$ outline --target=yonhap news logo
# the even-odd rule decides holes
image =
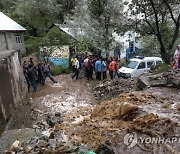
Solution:
[[[128,147],[126,148],[131,148],[135,146],[138,143],[153,144],[159,144],[164,143],[168,144],[177,142],[179,145],[180,141],[180,137],[175,136],[171,137],[138,137],[136,133],[134,132],[132,133],[126,134],[124,137],[124,144]]]
[[[134,131],[133,133],[126,134],[124,137],[124,144],[127,145],[128,148],[132,148],[133,147],[137,144],[138,140],[137,135]]]

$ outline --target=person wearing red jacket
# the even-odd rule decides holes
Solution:
[[[114,73],[116,69],[116,63],[114,59],[111,59],[111,60],[108,67],[109,71],[110,77],[113,81],[114,78]]]

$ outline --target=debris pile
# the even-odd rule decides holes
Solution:
[[[164,102],[164,100],[160,98],[159,98],[155,95],[148,93],[130,93],[126,94],[124,93],[113,99],[111,100],[105,101],[94,107],[89,116],[84,117],[83,121],[80,121],[80,122],[70,126],[65,123],[58,125],[57,130],[64,130],[73,141],[75,143],[78,145],[82,143],[88,145],[91,149],[95,149],[99,147],[98,146],[103,144],[107,141],[108,141],[113,144],[111,145],[113,146],[117,146],[117,143],[122,142],[124,136],[127,130],[137,123],[133,122],[136,118],[137,120],[137,118],[148,114],[149,113],[142,111],[144,110],[140,107],[142,103],[143,104],[160,103]]]
[[[158,97],[150,93],[133,92],[129,93],[124,93],[110,100],[106,100],[95,106],[82,106],[75,110],[71,110],[71,112],[64,112],[65,114],[56,113],[54,114],[46,114],[43,122],[45,126],[42,130],[39,136],[33,138],[29,141],[25,143],[17,141],[5,152],[6,154],[15,152],[20,154],[27,153],[57,153],[61,154],[66,153],[75,153],[85,151],[89,151],[89,154],[99,153],[108,152],[114,154],[124,152],[121,150],[126,148],[123,143],[124,137],[127,133],[131,132],[135,132],[138,134],[149,136],[171,136],[175,134],[179,134],[179,128],[178,124],[172,121],[168,118],[162,118],[157,115],[145,112],[141,106],[143,104],[147,104],[164,103],[165,100]],[[36,110],[35,113],[39,112],[38,115],[42,115],[41,111]],[[138,153],[143,153],[143,149],[139,149]],[[37,123],[37,131],[41,128]],[[113,149],[116,149],[116,151],[120,150],[122,151],[117,152]],[[157,145],[150,145],[151,147]],[[83,145],[86,148],[82,148]],[[179,145],[175,145],[176,147]]]
[[[105,100],[113,98],[113,97],[118,95],[124,92],[129,92],[135,90],[136,86],[136,80],[134,79],[128,78],[130,79],[117,78],[119,79],[111,80],[104,81],[100,83],[96,83],[96,85],[93,85],[94,96],[95,96],[98,101],[103,100]]]
[[[151,113],[152,114],[147,114],[143,116],[138,117],[131,122],[133,122],[130,128],[128,129],[132,132],[137,132],[153,136],[161,136],[166,137],[167,135],[172,136],[175,134],[174,129],[177,128],[178,125],[172,121],[168,118],[161,118],[157,115],[155,115]]]
[[[144,76],[139,77],[137,81],[138,81],[138,88],[142,90],[146,88],[151,86],[152,87],[171,87],[180,89],[180,71],[178,70],[168,70],[170,71],[159,74],[154,75]]]

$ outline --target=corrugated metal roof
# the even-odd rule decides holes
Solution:
[[[7,16],[1,12],[0,13],[0,31],[25,31],[26,29],[17,23]]]
[[[77,40],[82,41],[85,34],[83,30],[80,28],[72,28],[68,27],[65,25],[61,24],[57,24],[53,23],[50,27],[51,28],[54,26],[60,27],[58,28],[72,37]]]

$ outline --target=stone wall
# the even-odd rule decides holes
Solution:
[[[3,51],[5,52],[0,52],[0,122],[1,128],[6,125],[8,121],[15,111],[23,102],[26,96],[27,92],[24,81],[24,79],[21,66],[20,63],[19,53],[15,51]]]

